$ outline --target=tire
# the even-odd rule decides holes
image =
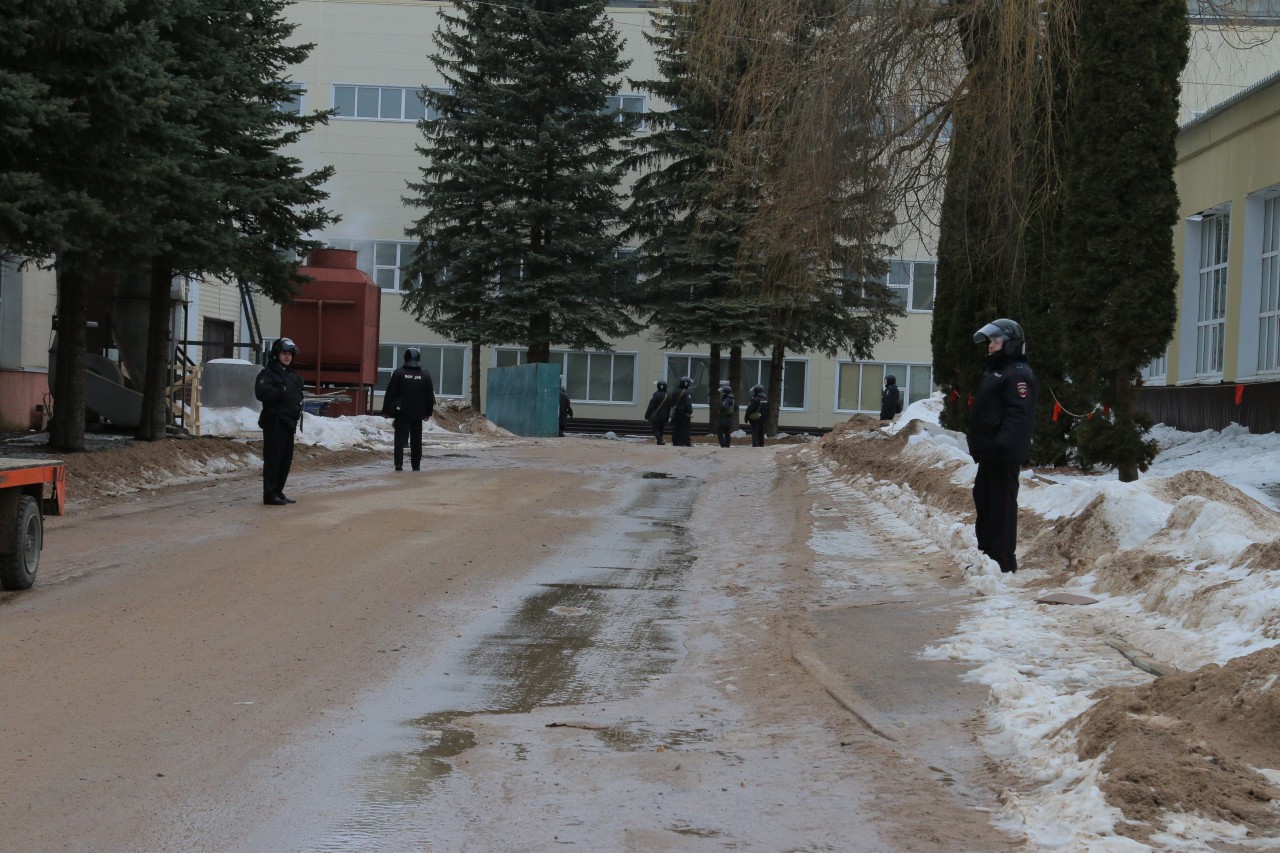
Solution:
[[[43,542],[43,524],[40,509],[35,499],[26,494],[18,498],[16,518],[8,522],[11,548],[0,554],[0,585],[5,590],[28,590],[34,583]]]

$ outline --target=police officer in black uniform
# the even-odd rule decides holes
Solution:
[[[668,383],[662,380],[655,380],[656,389],[650,400],[645,413],[645,419],[651,423],[657,445],[664,445],[664,431],[670,415],[672,404],[672,398],[668,391]]]
[[[731,447],[731,436],[734,418],[737,412],[737,404],[730,384],[724,383],[720,388],[719,416],[717,426],[717,434],[720,446],[726,448]]]
[[[692,395],[690,390],[691,380],[687,375],[679,380],[678,387],[671,410],[672,436],[672,446],[678,446],[691,447],[691,419],[693,411]]]
[[[888,374],[885,378],[885,386],[882,396],[882,405],[879,416],[881,420],[891,420],[903,410],[901,392],[896,383],[896,375]]]
[[[394,434],[394,470],[403,471],[403,452],[407,440],[410,447],[410,459],[412,470],[419,471],[422,453],[422,423],[433,414],[435,401],[432,379],[429,372],[421,369],[420,350],[416,346],[405,349],[401,367],[394,371],[385,391],[383,405],[383,414],[393,418]]]
[[[558,437],[564,437],[568,419],[574,417],[570,396],[563,385],[559,388],[558,417]]]
[[[1016,321],[1001,318],[984,326],[974,334],[974,342],[988,344],[987,370],[973,398],[968,439],[969,452],[978,465],[973,491],[976,513],[975,532],[979,549],[999,564],[1002,572],[1016,573],[1017,505],[1020,466],[1029,458],[1038,383],[1027,361],[1023,331]]]
[[[745,413],[745,417],[752,430],[752,447],[763,447],[765,443],[765,431],[769,410],[769,403],[765,395],[764,385],[757,384],[751,388],[751,396]]]
[[[290,338],[280,338],[273,342],[268,363],[255,379],[255,396],[263,405],[258,424],[263,431],[263,505],[278,506],[296,503],[283,492],[290,471],[294,446],[294,436],[302,413],[303,383],[302,377],[291,369],[291,364],[298,352],[296,344]]]

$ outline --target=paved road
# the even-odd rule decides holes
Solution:
[[[810,451],[659,447],[574,437],[430,454],[421,474],[392,474],[386,461],[300,475],[291,488],[297,507],[263,508],[254,476],[168,491],[51,520],[40,578],[33,592],[0,596],[1,779],[9,806],[3,847],[18,850],[743,850],[997,850],[1011,841],[987,826],[997,784],[973,737],[983,696],[948,664],[916,661],[918,648],[949,633],[960,595],[938,555],[901,553],[904,532],[831,479]]]

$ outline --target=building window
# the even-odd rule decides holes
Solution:
[[[1199,281],[1196,340],[1196,376],[1220,375],[1223,370],[1225,343],[1225,329],[1230,219],[1229,212],[1205,217],[1200,224]]]
[[[303,84],[299,83],[290,83],[290,89],[292,94],[290,98],[277,103],[275,108],[280,112],[295,115],[301,115],[304,109],[304,102],[305,88]]]
[[[402,365],[404,350],[413,345],[420,349],[422,368],[432,376],[434,392],[441,397],[464,397],[466,373],[465,368],[466,347],[460,346],[446,346],[415,344],[380,344],[379,349],[379,361],[376,388],[377,392],[384,392],[394,370]]]
[[[886,374],[893,374],[904,395],[904,406],[930,396],[935,391],[931,365],[873,362],[839,362],[838,367],[836,407],[837,411],[879,413]]]
[[[667,355],[667,380],[670,388],[675,389],[681,377],[688,376],[691,380],[690,388],[695,405],[706,406],[711,390],[709,356],[683,355]],[[802,411],[807,408],[807,361],[802,359],[784,359],[780,409]],[[742,367],[742,388],[738,390],[745,395],[752,386],[759,384],[768,389],[771,376],[771,359],[743,357],[741,361]],[[720,375],[715,384],[728,379],[730,359],[722,356],[720,363]]]
[[[548,362],[559,366],[562,383],[571,400],[575,402],[594,403],[631,404],[635,402],[635,353],[584,352],[553,350]],[[495,366],[500,367],[516,366],[527,363],[527,349],[503,348],[495,352]]]
[[[1152,360],[1147,366],[1142,369],[1141,376],[1145,382],[1159,384],[1163,384],[1167,378],[1167,355],[1160,355]]]
[[[327,241],[327,245],[332,248],[356,250],[357,254],[357,267],[369,275],[382,290],[397,292],[405,292],[413,289],[416,283],[408,279],[402,270],[410,261],[418,244],[413,242],[377,241],[357,241],[332,239]]]
[[[888,286],[895,303],[905,310],[921,312],[932,312],[935,294],[936,262],[894,259],[889,261],[888,275],[879,277],[875,280]]]
[[[336,84],[333,88],[333,106],[339,118],[345,118],[416,122],[428,116],[421,97],[421,87],[379,86]]]
[[[1280,0],[1188,0],[1189,15],[1196,23],[1209,22],[1219,22],[1242,19],[1254,19],[1268,21],[1280,21]]]
[[[1263,203],[1263,226],[1261,260],[1258,351],[1257,368],[1259,372],[1280,370],[1280,197],[1272,197]]]
[[[634,122],[635,130],[644,130],[647,126],[643,117],[647,112],[647,96],[634,94],[619,94],[619,95],[605,97],[605,105],[600,112],[607,114],[613,114],[618,122]]]

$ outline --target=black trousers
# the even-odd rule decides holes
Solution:
[[[422,451],[422,434],[423,420],[415,418],[395,418],[393,422],[394,432],[394,467],[399,471],[403,466],[403,453],[407,439],[410,449],[410,462],[413,470],[420,470]]]
[[[765,423],[763,418],[751,424],[752,434],[752,447],[761,447],[765,446]]]
[[[732,419],[723,417],[719,419],[717,433],[720,446],[726,448],[731,446]]]
[[[651,421],[653,434],[657,444],[661,445],[664,444],[664,433],[667,421],[663,419]]]
[[[975,480],[973,494],[976,513],[975,532],[979,549],[998,563],[1002,572],[1016,572],[1017,516],[1020,466],[1003,460],[995,462],[979,462]]]
[[[263,428],[263,495],[265,500],[282,494],[290,472],[294,448],[295,423],[291,421],[276,421]]]
[[[672,445],[679,446],[691,447],[691,421],[687,419],[673,418],[672,423]]]

